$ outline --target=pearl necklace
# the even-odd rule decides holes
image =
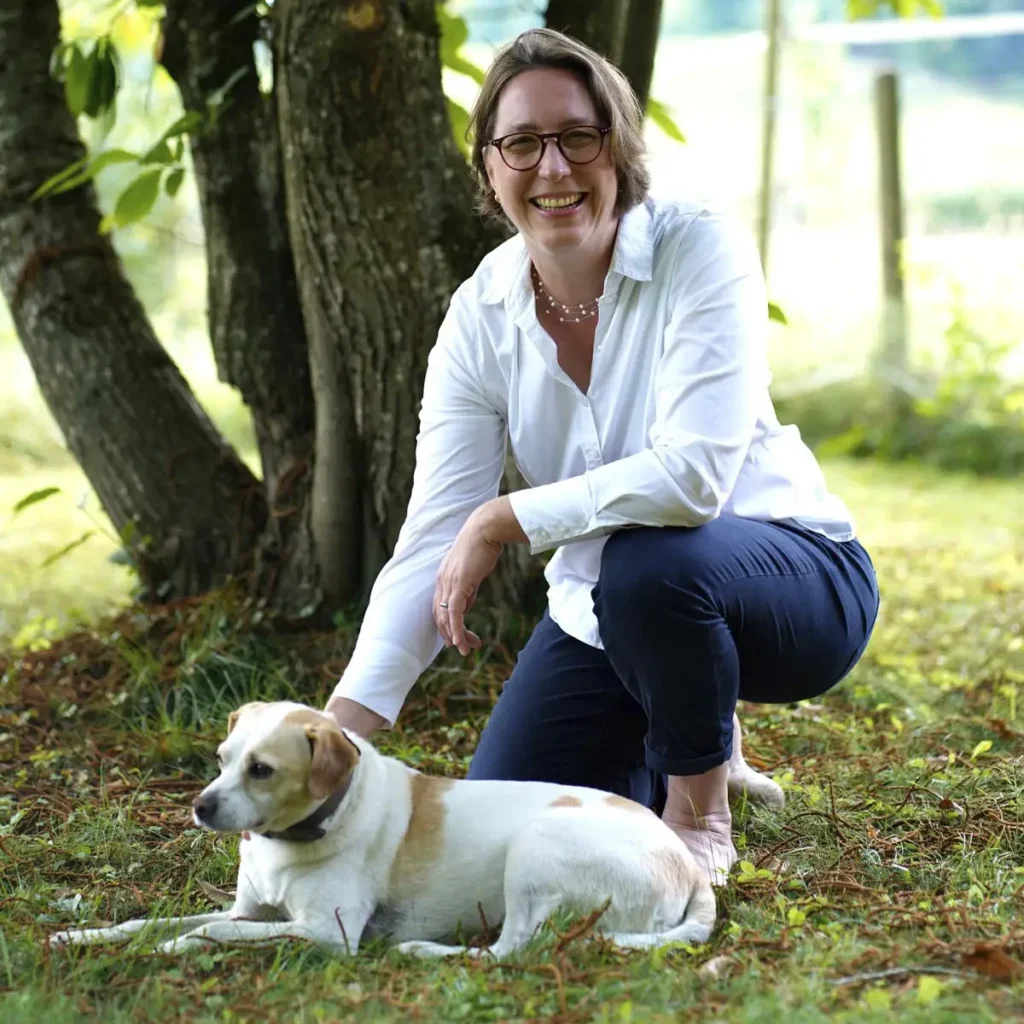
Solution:
[[[539,297],[546,300],[548,304],[546,311],[553,315],[558,315],[559,322],[569,322],[578,323],[597,314],[601,296],[577,306],[566,305],[555,299],[545,287],[536,268],[532,268]]]

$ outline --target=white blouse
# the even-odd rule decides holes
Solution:
[[[410,689],[443,646],[432,616],[432,598],[439,564],[472,510],[498,494],[507,441],[529,487],[509,497],[534,553],[557,548],[546,568],[550,615],[565,632],[592,646],[602,647],[591,596],[607,534],[625,526],[698,526],[722,514],[764,520],[789,519],[840,542],[854,537],[853,519],[840,499],[828,492],[822,472],[794,426],[780,427],[769,394],[767,299],[760,262],[749,234],[702,207],[650,199],[622,216],[599,310],[589,390],[584,395],[558,365],[556,345],[537,320],[526,245],[518,234],[484,258],[474,275],[456,291],[429,357],[421,409],[412,495],[394,554],[377,578],[352,658],[335,690],[394,722]]]

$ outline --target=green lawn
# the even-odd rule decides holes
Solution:
[[[516,964],[422,963],[371,946],[349,962],[297,943],[261,949],[218,948],[181,960],[148,955],[143,941],[126,948],[48,952],[43,938],[60,924],[100,922],[217,903],[212,887],[233,888],[237,840],[201,834],[189,824],[186,802],[212,770],[211,754],[229,709],[252,696],[300,695],[322,701],[351,645],[351,631],[284,642],[267,622],[253,622],[228,598],[166,610],[154,618],[132,616],[0,664],[0,1020],[7,1021],[356,1021],[659,1021],[1006,1020],[1024,1011],[1022,899],[1024,895],[1024,767],[1017,697],[1024,679],[1024,511],[1017,486],[867,464],[829,463],[829,479],[857,511],[882,580],[883,609],[876,635],[862,663],[835,694],[795,708],[747,707],[750,758],[781,781],[789,795],[785,812],[738,807],[735,827],[745,863],[720,898],[720,923],[708,947],[627,956],[588,934],[569,939],[570,921],[558,920]],[[416,693],[401,727],[385,738],[387,749],[429,771],[458,776],[465,769],[491,698],[507,672],[527,626],[506,623],[497,636],[482,622],[492,642],[469,666],[444,659]],[[86,544],[72,558],[94,558]]]

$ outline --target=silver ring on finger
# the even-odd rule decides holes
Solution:
[[[448,610],[449,606],[447,602],[439,602],[439,607],[443,609]]]

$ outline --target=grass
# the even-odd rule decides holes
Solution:
[[[783,813],[738,807],[735,827],[744,862],[720,899],[720,924],[707,947],[625,955],[559,917],[515,964],[423,963],[371,945],[350,961],[296,942],[261,949],[221,947],[182,960],[150,955],[143,940],[124,948],[48,952],[44,936],[59,926],[214,907],[234,884],[236,839],[199,833],[188,821],[187,800],[213,771],[211,756],[229,709],[252,697],[296,696],[322,702],[351,648],[352,626],[327,635],[288,636],[231,595],[118,618],[0,662],[0,1020],[37,1021],[430,1021],[741,1021],[1006,1020],[1024,1011],[1024,763],[1018,698],[1024,678],[1024,511],[1012,485],[865,464],[828,464],[829,479],[857,510],[883,584],[883,614],[863,662],[833,694],[801,706],[745,708],[750,758],[784,784],[789,801]],[[386,750],[433,773],[462,775],[490,706],[529,624],[483,620],[491,644],[468,664],[443,658],[415,692],[399,727],[381,741]]]

